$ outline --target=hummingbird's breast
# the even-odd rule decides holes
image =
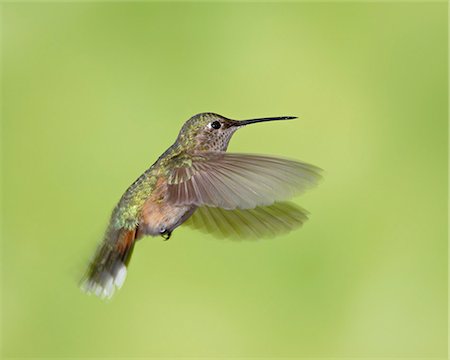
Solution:
[[[146,234],[154,236],[162,234],[166,232],[172,232],[175,228],[183,223],[194,212],[196,207],[191,205],[185,206],[176,206],[168,202],[167,178],[162,176],[157,180],[155,188],[144,204],[141,212],[139,224],[140,232]]]
[[[168,195],[167,180],[171,164],[185,152],[179,145],[175,143],[146,171],[130,186],[120,200],[113,212],[111,221],[114,228],[118,229],[122,228],[133,229],[139,227],[138,235],[141,236],[146,234],[154,236],[159,235],[167,231],[171,231],[187,219],[195,210],[196,206],[178,206],[171,204],[167,201]]]

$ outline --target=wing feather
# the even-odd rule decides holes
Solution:
[[[226,210],[221,208],[204,206],[197,209],[195,213],[187,220],[185,224],[193,228],[213,235],[220,238],[251,239],[257,239],[267,237],[273,237],[279,234],[288,232],[302,225],[308,219],[306,210],[290,202],[279,202],[269,206],[252,209],[244,209]]]
[[[189,205],[217,207],[228,209],[250,209],[260,206],[268,206],[277,201],[283,201],[315,185],[321,177],[319,168],[312,165],[296,161],[262,155],[238,154],[219,152],[194,153],[190,162],[178,162],[183,165],[174,168],[169,175],[168,195],[168,201],[176,205]]]

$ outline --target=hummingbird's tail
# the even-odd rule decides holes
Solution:
[[[110,298],[113,294],[116,287],[120,289],[125,279],[127,271],[127,266],[130,260],[136,239],[137,235],[137,229],[130,230],[121,228],[122,229],[108,229],[105,235],[105,239],[100,245],[97,250],[95,256],[82,280],[81,289],[89,294],[93,293],[98,296],[104,298]]]

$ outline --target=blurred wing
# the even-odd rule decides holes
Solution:
[[[312,165],[296,161],[260,155],[238,154],[219,152],[196,153],[193,157],[180,162],[170,174],[168,180],[168,201],[177,205],[191,205],[217,207],[228,209],[250,209],[260,206],[270,205],[277,201],[285,200],[315,185],[320,178],[320,169]]]
[[[194,214],[184,223],[191,227],[211,234],[217,237],[234,237],[238,239],[255,239],[263,237],[272,237],[276,235],[288,232],[302,225],[308,218],[307,211],[290,202],[281,202],[265,207],[258,207],[254,209],[242,210],[243,209],[227,210],[219,208],[206,207],[206,206],[198,208]]]

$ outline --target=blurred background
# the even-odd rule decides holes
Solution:
[[[351,357],[447,357],[447,3],[437,3],[283,3],[130,3],[2,4],[2,225],[2,349],[4,357]],[[111,210],[125,190],[175,139],[184,121],[195,114],[209,110],[234,119],[287,115],[299,116],[297,121],[259,124],[242,130],[232,139],[229,150],[286,156],[314,164],[326,170],[321,186],[294,200],[312,213],[304,228],[274,239],[249,242],[220,240],[181,226],[167,242],[151,237],[137,243],[125,285],[109,303],[81,293],[77,284],[105,229]]]

